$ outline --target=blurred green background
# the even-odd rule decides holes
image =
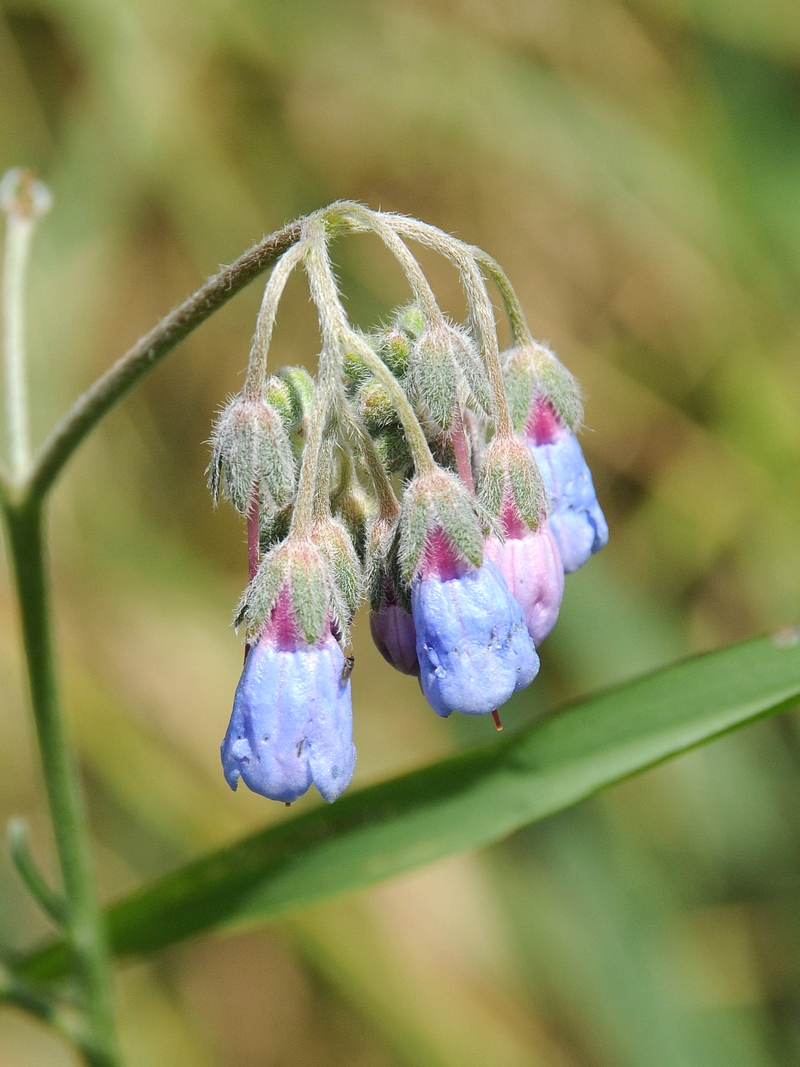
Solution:
[[[57,205],[38,234],[28,303],[36,440],[96,374],[222,263],[289,219],[341,196],[416,215],[485,248],[507,267],[537,336],[550,342],[587,389],[585,449],[612,532],[609,547],[568,581],[561,621],[543,649],[540,680],[503,714],[510,731],[563,700],[699,651],[794,622],[800,597],[800,7],[788,0],[341,0],[1,0],[0,5],[0,169],[29,164],[52,186]],[[479,855],[458,858],[262,930],[194,940],[151,961],[120,966],[119,992],[129,1064],[185,1067],[734,1067],[800,1063],[800,731],[788,715],[667,765]],[[255,826],[287,817],[283,808],[224,785],[217,756],[242,658],[228,621],[245,578],[244,532],[229,508],[213,512],[203,479],[213,412],[240,385],[260,293],[258,283],[203,327],[115,411],[71,465],[50,509],[61,669],[83,756],[102,891],[109,898]],[[413,684],[380,661],[361,616],[355,630],[356,787],[490,737],[490,721],[438,721]],[[22,679],[16,618],[4,564],[0,581],[0,824],[14,813],[30,817],[37,852],[53,866]],[[368,326],[406,297],[399,271],[375,242],[360,237],[336,249],[353,319]],[[0,1066],[65,1067],[76,1060],[37,1023],[0,1009]],[[315,362],[317,328],[300,279],[291,282],[277,329],[274,364]],[[47,932],[0,858],[0,943],[19,949]],[[460,313],[457,278],[434,259],[421,257],[447,309]]]

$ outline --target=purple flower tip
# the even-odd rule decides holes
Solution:
[[[383,600],[379,610],[370,612],[370,628],[374,643],[386,661],[397,670],[407,675],[419,675],[419,664],[416,648],[416,632],[411,614],[398,604],[389,580],[385,584]]]
[[[559,423],[547,404],[539,404],[526,429],[530,446],[541,472],[550,504],[549,521],[551,529],[560,550],[564,571],[570,573],[580,568],[592,554],[604,547],[608,540],[608,527],[596,496],[590,471],[575,434]]]
[[[447,717],[453,710],[470,714],[486,714],[498,708],[516,691],[529,685],[539,670],[539,660],[527,630],[521,607],[511,595],[494,563],[487,561],[479,568],[468,568],[450,578],[432,572],[415,579],[412,585],[412,613],[417,633],[417,653],[420,665],[420,683],[426,699],[440,716]]]
[[[271,622],[258,642],[250,649],[235,696],[231,720],[221,747],[223,770],[229,786],[236,790],[240,776],[252,791],[274,800],[290,803],[304,794],[313,782],[326,801],[333,802],[349,784],[354,773],[356,750],[352,740],[352,714],[350,678],[343,678],[344,656],[330,629],[320,642],[312,646],[296,642],[289,648],[284,635],[275,635]]]

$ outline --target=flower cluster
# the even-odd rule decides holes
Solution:
[[[335,801],[353,777],[356,755],[352,734],[349,627],[360,600],[368,597],[372,638],[389,665],[414,676],[437,715],[494,713],[513,693],[531,684],[539,669],[538,647],[557,622],[565,578],[605,544],[609,533],[576,434],[583,415],[577,383],[551,351],[533,340],[516,296],[501,268],[483,252],[415,220],[341,202],[302,221],[298,242],[277,262],[264,291],[244,387],[222,410],[214,430],[209,482],[215,499],[222,494],[247,518],[250,578],[235,619],[246,631],[245,663],[221,752],[225,778],[234,790],[241,778],[252,791],[289,804],[315,785],[325,800]],[[408,277],[413,299],[370,334],[355,329],[347,320],[328,253],[333,235],[371,231],[387,245]],[[292,270],[304,268],[320,322],[322,341],[316,380],[298,366],[268,374],[267,356],[279,301]],[[438,251],[458,268],[470,311],[466,325],[447,319],[407,242],[411,240]],[[487,280],[495,282],[508,314],[514,345],[500,354]]]

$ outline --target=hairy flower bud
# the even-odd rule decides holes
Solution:
[[[547,497],[541,474],[528,445],[520,438],[495,437],[488,447],[480,473],[479,482],[479,500],[490,516],[500,519],[502,514],[511,504],[523,522],[533,531],[537,528],[541,518],[547,512]]]
[[[258,640],[285,589],[292,617],[307,644],[313,644],[320,640],[330,619],[334,617],[333,598],[330,586],[330,569],[326,560],[316,545],[308,539],[298,539],[290,536],[267,553],[262,560],[254,577],[246,589],[238,607],[234,622],[237,626],[244,621],[248,640]]]
[[[307,434],[307,424],[309,412],[313,402],[315,387],[314,381],[304,368],[297,366],[289,366],[281,369],[278,375],[273,375],[267,380],[264,391],[265,398],[279,413],[292,448],[296,461],[300,459]]]
[[[377,378],[371,377],[366,379],[359,389],[355,399],[356,410],[372,435],[376,435],[389,428],[399,428],[399,422],[398,417],[385,386]]]
[[[557,544],[548,524],[546,492],[539,470],[529,448],[522,440],[497,437],[489,445],[481,474],[480,493],[481,503],[498,522],[499,531],[488,537],[485,543],[485,554],[498,568],[510,591],[521,607],[531,639],[537,647],[552,629],[557,619],[564,588],[564,572]]]
[[[399,424],[382,432],[375,437],[374,442],[376,451],[381,462],[389,473],[397,474],[404,478],[410,478],[414,470],[414,463],[405,437]]]
[[[363,578],[361,565],[351,537],[342,522],[331,518],[314,522],[311,532],[311,540],[318,549],[326,567],[326,584],[330,601],[330,609],[340,638],[346,643],[349,628],[362,594]]]
[[[564,571],[557,543],[546,518],[542,518],[535,532],[523,521],[512,501],[508,499],[501,513],[503,539],[492,534],[485,542],[485,555],[497,568],[503,577],[510,592],[522,609],[529,635],[537,648],[554,627],[557,620],[564,589]]]
[[[412,616],[402,604],[398,603],[393,584],[387,576],[384,580],[383,594],[378,608],[370,611],[370,628],[374,643],[385,660],[399,672],[411,675],[419,675],[420,670],[416,647],[417,637]]]
[[[573,431],[577,431],[582,421],[583,411],[579,384],[575,378],[547,347],[537,342],[507,350],[502,357],[507,399],[514,429],[519,433],[523,432],[528,421],[533,404],[537,399],[546,402],[557,414],[562,424]]]
[[[409,391],[422,419],[435,434],[451,430],[462,396],[471,399],[483,413],[491,415],[493,408],[491,388],[481,356],[473,339],[466,331],[443,320],[429,325],[411,347],[408,376]]]
[[[209,484],[215,503],[221,491],[225,493],[239,512],[245,514],[255,496],[263,509],[273,513],[292,501],[295,489],[295,469],[290,443],[280,415],[266,400],[239,395],[230,400],[218,418],[212,438],[212,455],[209,471]]]
[[[378,354],[396,377],[401,378],[407,373],[410,354],[411,342],[408,334],[402,328],[392,328],[378,335]]]

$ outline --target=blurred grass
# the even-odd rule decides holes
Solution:
[[[538,335],[549,340],[587,387],[585,446],[613,535],[609,548],[569,581],[561,621],[545,647],[536,698],[540,708],[675,658],[794,621],[800,596],[800,362],[797,357],[800,280],[800,10],[788,0],[751,4],[736,0],[441,0],[289,3],[284,0],[1,0],[0,5],[0,167],[31,164],[52,184],[57,205],[38,237],[30,303],[35,425],[39,438],[90,379],[212,270],[288,219],[342,195],[419,216],[484,246],[507,267]],[[120,977],[131,1063],[213,1065],[563,1064],[584,1067],[795,1064],[800,1056],[799,740],[797,719],[787,716],[649,774],[476,858],[466,857],[311,913],[257,936],[187,945],[150,964],[125,966]],[[112,895],[282,813],[275,805],[226,791],[216,756],[242,652],[226,625],[243,579],[243,533],[232,514],[211,511],[203,480],[212,411],[240,382],[259,294],[254,287],[185,344],[109,421],[71,466],[52,511],[60,648],[89,783],[104,891]],[[412,683],[389,675],[358,620],[354,695],[360,783],[423,763],[482,735],[483,723],[435,721]],[[0,815],[28,814],[45,861],[49,848],[22,690],[15,619],[5,575],[0,586]],[[405,293],[383,254],[366,243],[340,255],[354,316],[374,320]],[[22,1066],[71,1062],[58,1044],[7,1010],[0,1014],[0,1061]],[[288,290],[274,361],[313,363],[318,333],[301,286]],[[0,941],[20,947],[44,931],[0,860]],[[433,262],[430,275],[453,310],[459,309],[456,279]]]

